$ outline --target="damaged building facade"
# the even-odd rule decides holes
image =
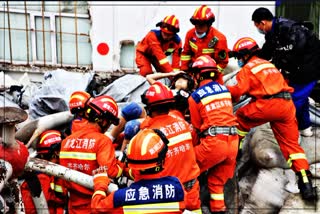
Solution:
[[[255,8],[262,6],[267,7],[274,12],[275,1],[247,2],[225,2],[221,1],[209,2],[181,2],[167,1],[149,2],[84,1],[3,1],[0,10],[0,36],[1,40],[0,47],[0,63],[3,71],[10,75],[20,75],[25,71],[36,80],[41,80],[41,74],[47,70],[62,69],[83,72],[91,71],[121,75],[127,73],[137,73],[137,68],[135,62],[135,46],[149,30],[156,28],[156,24],[168,14],[175,14],[180,20],[181,29],[179,36],[183,39],[186,33],[192,26],[189,20],[195,8],[203,3],[211,7],[216,17],[215,26],[227,36],[229,48],[240,36],[249,35],[258,41],[263,42],[263,36],[258,34],[251,21],[251,14]],[[237,19],[231,18],[234,14],[237,14]]]
[[[95,95],[107,94],[113,96],[119,104],[137,100],[148,85],[145,85],[146,80],[139,75],[135,61],[135,48],[138,42],[152,29],[156,29],[156,24],[166,16],[173,14],[180,19],[180,29],[179,36],[184,40],[187,31],[193,27],[189,20],[193,13],[195,8],[202,4],[207,4],[215,14],[216,20],[213,25],[227,36],[229,50],[240,37],[249,36],[255,39],[261,46],[264,42],[264,36],[258,33],[251,20],[251,16],[254,10],[259,7],[266,7],[275,14],[287,15],[293,17],[302,6],[288,7],[287,1],[283,1],[283,6],[275,7],[281,1],[188,1],[184,2],[174,1],[129,2],[121,1],[1,1],[0,11],[0,92],[7,90],[13,85],[23,85],[24,96],[16,96],[12,93],[5,93],[4,97],[8,97],[13,101],[19,101],[19,106],[29,110],[29,115],[32,119],[43,118],[48,114],[54,113],[52,109],[60,112],[68,110],[67,101],[72,91],[87,89],[89,81],[96,75],[101,76],[103,86],[107,86],[112,79],[114,85],[95,92]],[[261,126],[249,135],[245,145],[248,149],[238,170],[239,186],[231,182],[227,202],[230,213],[319,213],[319,201],[316,206],[304,204],[296,194],[298,192],[293,172],[286,167],[279,155],[279,148],[269,127]],[[305,150],[309,153],[316,185],[319,186],[319,180],[320,158],[315,144],[320,133],[316,129],[314,138],[304,138],[300,139]],[[304,11],[311,11],[301,15],[300,19],[308,19],[313,16],[319,18],[314,20],[316,32],[319,32],[320,15],[319,2],[315,1],[311,2]],[[232,72],[238,69],[235,59],[230,59],[227,69],[231,76],[226,77],[226,84],[232,76]],[[320,121],[320,110],[314,106],[313,122],[319,127]],[[39,110],[39,103],[46,104],[45,108]],[[256,143],[265,141],[261,149]],[[54,102],[50,101],[48,97],[54,98]],[[262,166],[256,167],[257,162]]]

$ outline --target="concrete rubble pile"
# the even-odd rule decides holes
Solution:
[[[0,72],[0,78],[5,78],[5,84],[0,86],[0,108],[11,107],[25,110],[28,114],[28,119],[15,125],[16,129],[15,138],[25,144],[29,149],[29,160],[24,167],[29,170],[37,170],[75,182],[88,187],[92,187],[92,177],[86,176],[81,180],[75,178],[81,177],[72,170],[64,169],[59,165],[49,164],[35,159],[32,155],[39,136],[43,131],[67,125],[72,119],[72,115],[68,112],[68,99],[73,91],[90,89],[93,95],[107,94],[114,97],[120,107],[131,101],[141,102],[140,96],[149,86],[145,78],[139,75],[129,74],[122,76],[106,86],[99,83],[99,76],[91,73],[67,75],[70,80],[64,80],[66,71],[62,70],[58,72],[49,72],[45,73],[43,82],[39,84],[32,83],[26,74],[18,82]],[[278,213],[282,214],[293,213],[320,213],[320,201],[313,203],[306,203],[301,199],[297,185],[296,177],[293,171],[288,167],[270,128],[269,124],[265,124],[251,130],[244,143],[242,159],[238,163],[234,179],[227,183],[225,199],[230,213],[256,213],[265,214]],[[320,188],[320,155],[318,143],[320,139],[320,129],[318,128],[320,120],[320,109],[314,102],[310,110],[312,119],[314,123],[314,137],[300,137],[300,144],[305,150],[310,165],[314,183],[318,188],[318,196]],[[251,99],[245,97],[233,107],[235,111],[240,107],[248,103]],[[225,84],[233,84],[235,72],[225,75]],[[2,184],[6,185],[6,181],[2,180]],[[5,197],[1,192],[0,196]]]

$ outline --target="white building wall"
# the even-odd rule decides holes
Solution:
[[[116,1],[89,1],[90,7],[90,13],[92,21],[92,27],[91,32],[93,70],[99,72],[103,71],[112,72],[120,69],[120,41],[125,40],[133,40],[135,45],[152,29],[156,29],[155,25],[167,15],[176,15],[180,22],[180,30],[179,35],[184,43],[185,34],[189,29],[193,27],[189,20],[196,8],[203,4],[209,5],[216,17],[216,21],[212,25],[224,33],[228,41],[228,46],[231,50],[233,45],[240,37],[249,36],[255,39],[261,45],[264,41],[264,36],[258,33],[251,20],[251,16],[254,10],[259,7],[265,7],[270,9],[274,14],[275,6],[275,1],[211,1],[189,1],[185,2],[177,1],[156,1],[148,2],[136,1],[132,2]],[[108,55],[100,55],[97,51],[97,45],[104,42],[110,47]]]

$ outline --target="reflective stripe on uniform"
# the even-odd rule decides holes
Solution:
[[[239,136],[244,137],[249,133],[246,131],[242,131],[238,129],[237,128],[237,132]]]
[[[58,185],[57,185],[54,183],[50,183],[50,185],[51,189],[55,191],[55,192],[59,192],[62,193],[63,191],[62,186]]]
[[[217,65],[218,70],[221,72],[225,71],[224,70],[224,68],[220,67],[222,66]]]
[[[132,169],[129,169],[129,175],[132,180],[134,180],[133,171]]]
[[[181,134],[180,134],[176,136],[172,137],[167,140],[169,140],[169,144],[167,145],[171,146],[186,140],[191,140],[192,138],[191,133],[189,132]]]
[[[186,61],[191,60],[191,55],[181,55],[181,61]]]
[[[123,169],[118,165],[117,165],[119,170],[118,171],[116,178],[120,177],[122,174]]]
[[[198,50],[198,46],[194,43],[190,41],[189,40],[189,45],[194,49]]]
[[[213,48],[209,48],[207,49],[202,49],[202,52],[203,54],[214,53],[214,49]]]
[[[292,161],[294,160],[303,159],[307,160],[306,155],[303,153],[298,153],[294,154],[291,154],[289,155],[289,159],[287,161],[288,166],[291,167],[292,165]]]
[[[159,64],[162,65],[169,62],[167,58],[163,58],[165,59],[159,60]]]
[[[60,151],[60,155],[59,158],[62,159],[71,159],[88,160],[96,160],[96,153],[92,153],[78,152],[66,152],[62,151],[61,153]]]
[[[210,194],[210,198],[213,200],[224,200],[224,194],[223,193],[221,194]]]
[[[95,195],[101,195],[106,196],[106,193],[104,191],[98,190],[97,191],[96,190],[92,196],[93,199]]]
[[[263,70],[263,69],[270,68],[275,68],[275,66],[273,64],[269,63],[263,63],[265,64],[261,64],[251,69],[251,71],[254,75],[255,74]]]
[[[174,48],[169,48],[165,51],[171,53],[174,51]]]
[[[205,98],[201,99],[201,103],[204,105],[205,105],[215,100],[230,98],[231,100],[231,94],[228,92],[224,92],[224,93],[212,95]]]
[[[239,149],[241,150],[243,147],[244,139],[246,138],[242,138],[239,143]]]
[[[191,213],[194,214],[202,214],[202,210],[200,209],[196,209],[198,210],[191,210]]]
[[[169,202],[167,203],[153,203],[149,204],[133,205],[129,205],[123,206],[123,213],[128,214],[132,214],[151,213],[159,213],[176,212],[180,210],[179,207],[179,202]]]
[[[304,183],[308,183],[309,181],[309,179],[308,178],[305,170],[301,170],[300,172],[302,176],[302,179]]]

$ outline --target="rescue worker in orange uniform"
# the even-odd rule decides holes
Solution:
[[[220,84],[223,84],[222,75],[223,70],[225,69],[229,61],[228,52],[227,40],[224,34],[219,31],[215,28],[211,26],[215,20],[215,16],[209,7],[203,5],[196,9],[193,15],[190,19],[190,21],[195,27],[189,30],[186,35],[182,53],[181,54],[181,70],[188,71],[190,70],[194,61],[200,56],[204,55],[208,55],[216,61],[219,71],[221,71],[221,74],[215,74],[220,77],[217,79]]]
[[[216,82],[217,74],[220,73],[214,60],[210,56],[206,55],[198,58],[193,64],[193,69],[194,75],[198,82],[198,87],[191,95],[188,100],[191,122],[194,128],[198,131],[200,138],[200,144],[194,147],[197,162],[200,168],[201,173],[207,171],[207,179],[210,196],[210,209],[212,213],[226,213],[226,208],[224,198],[224,186],[229,178],[233,177],[236,164],[236,159],[238,148],[238,137],[236,127],[237,123],[233,110],[231,95],[226,87]]]
[[[184,200],[184,190],[182,185],[178,178],[171,176],[163,176],[162,174],[166,160],[166,156],[168,149],[168,140],[160,130],[145,129],[139,132],[130,142],[128,146],[127,155],[128,166],[139,174],[134,181],[129,187],[118,190],[109,194],[107,193],[108,185],[111,182],[105,170],[102,166],[93,172],[94,178],[94,193],[92,199],[91,206],[94,213],[115,213],[119,214],[126,213],[182,213],[185,207]]]
[[[85,106],[87,102],[91,97],[92,96],[88,93],[84,91],[76,91],[72,93],[69,100],[69,108],[70,112],[74,115],[74,119],[72,120],[71,127],[71,133],[72,133],[82,128],[82,126],[83,126],[87,125],[88,121],[88,120],[84,118],[85,110]]]
[[[88,120],[88,124],[72,134],[62,141],[60,155],[60,163],[61,165],[81,172],[92,176],[92,171],[100,166],[108,166],[108,175],[112,178],[117,178],[122,174],[123,164],[115,158],[115,151],[111,141],[107,136],[103,134],[110,126],[112,124],[116,125],[119,123],[118,114],[118,107],[115,101],[111,96],[103,95],[89,100],[86,105],[86,112],[84,117]],[[67,187],[70,194],[69,201],[69,214],[78,213],[90,213],[90,204],[93,191],[82,186],[69,181]]]
[[[150,74],[146,77],[151,86],[157,79],[166,77],[173,76],[173,81],[170,87],[173,92],[175,100],[173,107],[169,110],[169,115],[173,115],[180,118],[188,121],[187,115],[188,107],[188,98],[193,90],[195,84],[193,78],[189,75],[181,71],[175,71],[171,73],[160,73]],[[145,119],[145,117],[141,118],[133,119],[129,121],[125,124],[124,131],[124,140],[122,145],[121,152],[125,150],[126,146],[135,134],[140,130],[140,126],[141,122]],[[197,132],[192,132],[193,143],[197,142],[196,137],[197,139]],[[142,107],[138,107],[142,109],[140,110],[136,109],[136,110],[132,112],[138,112],[145,111]],[[121,122],[121,117],[120,120]]]
[[[234,44],[233,51],[233,55],[237,57],[240,70],[236,77],[238,83],[233,86],[227,86],[231,93],[234,101],[238,101],[241,95],[247,94],[252,97],[252,102],[237,110],[236,114],[239,125],[238,132],[241,139],[240,144],[240,150],[244,138],[251,128],[270,122],[271,128],[283,154],[288,164],[291,168],[298,176],[298,186],[303,199],[308,200],[312,200],[317,197],[311,182],[311,174],[309,170],[309,165],[303,149],[298,144],[299,133],[295,113],[295,108],[291,96],[293,88],[289,86],[278,69],[272,63],[257,56],[259,48],[255,40],[249,37],[243,37]]]
[[[40,185],[48,205],[49,211],[50,214],[64,214],[67,207],[67,189],[63,185],[63,180],[59,178],[42,173],[37,173],[35,178],[32,174],[27,173],[25,178],[27,179],[21,184],[21,192],[26,214],[36,214],[37,210],[33,201],[32,194],[29,189],[36,188],[35,186]],[[42,159],[55,163],[59,164],[59,154],[61,142],[62,141],[61,134],[58,130],[47,130],[40,135],[40,140],[36,147],[37,155],[36,157]]]
[[[160,22],[156,24],[157,27],[160,27],[160,30],[152,30],[137,44],[136,49],[136,63],[139,70],[140,75],[145,76],[149,74],[153,73],[151,64],[153,65],[156,71],[166,73],[171,72],[174,70],[180,70],[180,56],[182,47],[182,43],[180,38],[177,33],[179,32],[179,21],[174,14],[166,17]],[[171,55],[172,57],[172,62],[171,65],[167,57]]]
[[[183,183],[185,191],[186,197],[185,201],[187,210],[193,211],[195,213],[201,213],[201,205],[199,193],[199,183],[197,179],[200,170],[196,162],[193,146],[193,140],[190,125],[183,119],[171,114],[169,116],[169,112],[175,101],[172,91],[166,86],[157,80],[155,83],[151,85],[147,91],[142,96],[142,102],[146,104],[146,108],[148,115],[146,119],[140,124],[140,129],[153,128],[160,129],[169,140],[168,149],[163,170],[161,174],[163,176],[175,176]],[[136,175],[134,175],[135,179]]]

